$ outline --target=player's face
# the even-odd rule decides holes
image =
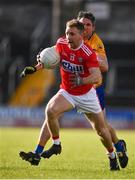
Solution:
[[[95,25],[92,24],[92,21],[86,18],[82,18],[79,20],[82,24],[83,22],[84,28],[84,38],[89,39],[89,38],[92,34],[95,29]]]
[[[81,32],[75,27],[67,27],[66,30],[65,35],[66,33],[66,38],[68,42],[68,46],[72,49],[76,49],[77,48],[81,45],[83,38],[83,33],[79,33]]]

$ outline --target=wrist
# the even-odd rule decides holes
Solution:
[[[83,78],[81,77],[77,74],[76,81],[76,85],[80,86],[81,85],[83,84]]]
[[[31,66],[34,68],[34,72],[38,70],[37,69],[35,66]]]
[[[34,69],[28,69],[33,72],[34,72],[38,71],[37,70],[35,66],[32,66],[30,67]]]
[[[84,83],[84,78],[80,78],[80,85],[83,85]]]
[[[41,69],[44,67],[43,63],[39,63],[35,66],[36,70],[40,70]]]

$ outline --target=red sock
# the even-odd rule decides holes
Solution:
[[[107,152],[112,153],[114,151],[113,147],[106,150],[109,151]]]
[[[52,139],[53,139],[53,143],[57,145],[61,144],[60,143],[60,141],[59,136],[53,136]]]
[[[53,136],[52,139],[54,140],[59,139],[59,136]]]
[[[116,158],[115,157],[115,153],[113,148],[110,148],[106,150],[108,151],[107,155],[112,159]]]

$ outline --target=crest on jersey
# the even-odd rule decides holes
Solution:
[[[79,63],[82,63],[83,62],[83,58],[81,57],[78,58]]]
[[[70,61],[74,61],[75,59],[75,54],[70,54]]]

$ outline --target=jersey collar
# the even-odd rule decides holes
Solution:
[[[75,49],[71,49],[74,51],[76,51],[81,48],[84,43],[83,39],[79,47]]]

